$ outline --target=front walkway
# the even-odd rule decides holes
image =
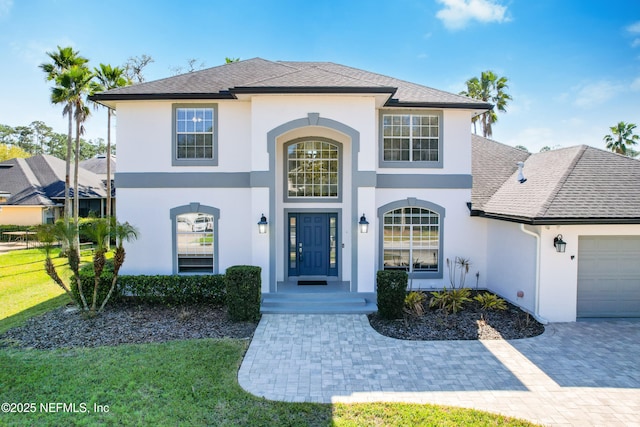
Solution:
[[[402,341],[381,336],[371,328],[365,315],[264,314],[239,370],[239,384],[252,394],[274,400],[325,402],[358,402],[387,401],[442,404],[473,408],[518,417],[546,425],[605,426],[640,426],[640,320],[587,321],[547,325],[545,333],[539,337],[509,341]]]

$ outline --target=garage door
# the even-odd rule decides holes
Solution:
[[[640,236],[581,236],[579,240],[577,313],[577,317],[640,317]]]

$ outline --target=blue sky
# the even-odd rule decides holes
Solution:
[[[150,55],[155,61],[144,70],[148,81],[173,75],[175,67],[186,67],[187,59],[196,58],[208,67],[223,64],[225,56],[247,59],[257,57],[273,60],[329,61],[356,67],[456,93],[464,89],[464,81],[489,69],[509,78],[512,101],[495,126],[494,139],[512,145],[522,144],[534,152],[546,145],[554,147],[584,144],[605,148],[602,139],[619,120],[640,124],[640,0],[411,0],[289,1],[203,0],[177,1],[0,0],[0,124],[15,126],[41,120],[65,134],[67,125],[60,108],[49,103],[49,85],[37,64],[48,61],[45,52],[70,44],[96,66],[101,62],[121,66],[130,56]],[[106,111],[96,110],[86,126],[88,138],[106,137]]]

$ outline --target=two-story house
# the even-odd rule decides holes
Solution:
[[[518,252],[497,236],[488,236],[489,232],[515,233],[522,250],[527,276],[499,291],[507,298],[544,318],[538,302],[542,287],[537,271],[542,268],[533,234],[542,232],[534,223],[482,210],[517,168],[515,160],[529,160],[490,140],[483,143],[509,161],[495,175],[491,155],[483,157],[488,165],[479,164],[484,183],[472,205],[472,138],[469,125],[473,116],[493,108],[490,104],[363,70],[326,62],[275,62],[257,58],[96,94],[94,99],[117,110],[118,172],[115,179],[118,190],[118,217],[140,228],[141,238],[128,246],[125,274],[162,274],[223,273],[228,266],[246,264],[262,267],[263,310],[299,310],[309,302],[298,296],[300,292],[319,301],[325,311],[339,311],[348,296],[359,302],[363,311],[375,309],[376,272],[381,269],[406,269],[413,288],[432,289],[450,286],[446,261],[460,255],[473,261],[467,285],[491,288],[491,273],[502,284],[501,274],[509,271],[500,258]],[[552,320],[575,319],[575,300],[571,308],[545,313]],[[297,295],[292,304],[283,308],[276,297]],[[530,228],[521,232],[519,222],[529,224]],[[491,228],[490,221],[503,224]]]

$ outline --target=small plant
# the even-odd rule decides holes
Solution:
[[[426,296],[421,292],[412,291],[407,294],[405,298],[404,305],[404,311],[409,314],[419,317],[424,314],[424,301],[426,300]]]
[[[430,308],[436,308],[441,310],[446,314],[453,313],[457,313],[458,311],[463,309],[464,303],[471,301],[470,297],[470,291],[468,288],[450,289],[444,289],[441,291],[431,292],[432,296],[429,305]]]
[[[476,295],[474,299],[479,302],[483,311],[490,311],[505,310],[507,307],[505,300],[492,293],[488,292],[484,292],[484,293]]]
[[[449,280],[451,285],[451,289],[459,289],[464,288],[466,277],[469,271],[471,264],[470,259],[456,256],[453,262],[448,257],[446,260],[446,264],[448,269],[449,275]],[[458,280],[458,284],[456,284],[456,277]]]

